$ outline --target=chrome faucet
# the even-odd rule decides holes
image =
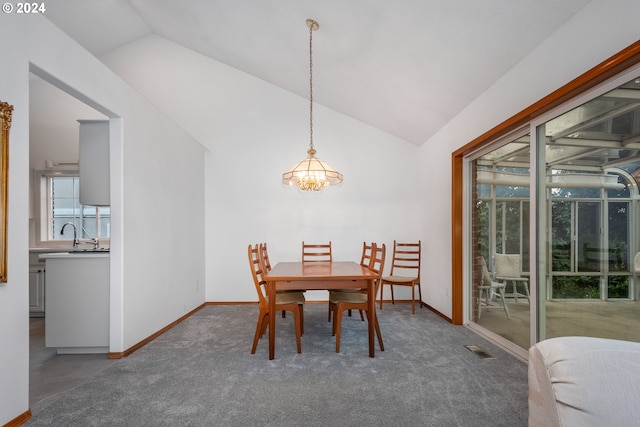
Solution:
[[[67,222],[62,226],[60,235],[61,234],[62,236],[64,234],[64,230],[67,225],[69,225],[73,227],[73,247],[77,247],[79,245],[79,241],[77,237],[77,229],[75,225],[71,222]]]

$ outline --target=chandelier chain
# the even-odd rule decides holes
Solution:
[[[314,150],[313,137],[313,69],[312,48],[312,44],[313,24],[309,28],[309,88],[310,110],[310,115],[309,119],[310,125],[310,149]]]
[[[310,146],[307,152],[308,157],[295,165],[282,175],[282,182],[289,186],[297,186],[300,190],[317,192],[322,190],[326,187],[342,183],[343,179],[343,175],[325,162],[315,157],[316,152],[313,141],[313,55],[312,51],[313,43],[313,31],[318,30],[319,26],[317,22],[312,19],[307,19],[306,23],[309,29],[309,103],[310,105],[309,112]]]

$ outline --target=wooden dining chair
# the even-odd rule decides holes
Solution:
[[[252,276],[258,296],[259,304],[259,314],[251,352],[251,354],[255,354],[258,341],[266,332],[269,321],[269,308],[267,291],[266,287],[267,283],[263,278],[264,266],[262,258],[260,255],[260,247],[258,243],[254,246],[248,245],[248,257],[251,269]],[[301,354],[301,340],[303,320],[303,307],[305,300],[302,292],[289,292],[287,293],[277,293],[275,305],[276,310],[285,310],[293,312],[296,335],[297,352]]]
[[[373,247],[373,243],[369,244],[363,241],[363,246],[360,263],[361,266],[369,268],[371,263]],[[329,291],[329,300],[332,292],[358,292],[362,290],[355,288],[347,288],[345,289],[338,289]],[[328,311],[328,322],[332,321],[331,320],[332,312],[331,308],[331,304],[329,302]],[[364,321],[363,311],[360,311],[360,316],[362,321]],[[353,311],[349,310],[347,315],[351,316],[352,312]]]
[[[373,256],[373,249],[374,243],[368,244],[365,242],[363,242],[363,247],[361,256],[360,265],[367,268],[371,265],[371,261]]]
[[[403,243],[394,241],[394,248],[390,275],[382,277],[380,288],[380,308],[382,310],[384,285],[390,285],[391,289],[392,304],[395,303],[393,286],[406,286],[411,287],[411,294],[412,314],[415,314],[415,287],[417,287],[419,296],[420,308],[422,308],[421,302],[422,302],[420,282],[421,248],[421,241],[414,243]]]
[[[267,244],[262,242],[259,246],[260,255],[262,259],[264,267],[264,270],[267,274],[271,270],[271,266],[268,253]],[[276,293],[300,292],[304,292],[305,291],[289,290],[277,290]],[[286,318],[286,310],[282,310],[281,314],[282,318]],[[304,333],[304,323],[302,323],[302,333]]]
[[[271,265],[268,253],[267,244],[262,242],[259,246],[260,255],[262,258],[262,260],[265,272],[268,273],[271,269]]]
[[[530,302],[530,296],[528,284],[528,278],[522,276],[521,254],[500,254],[496,253],[494,256],[494,266],[495,280],[512,286],[512,291],[511,295],[514,299],[516,304],[518,301],[518,297],[525,297]],[[521,285],[524,291],[524,295],[518,292],[518,285]],[[505,288],[505,294],[508,295],[507,288]]]
[[[340,342],[343,314],[345,310],[359,310],[365,313],[368,309],[368,295],[364,290],[359,292],[333,292],[330,296],[330,307],[333,313],[332,335],[336,336],[336,352],[339,353],[340,349]],[[384,263],[386,252],[386,244],[379,246],[373,242],[370,263],[368,268],[376,273],[378,277],[375,281],[374,295],[377,295],[377,291],[380,284],[380,276],[384,267]],[[384,351],[384,346],[377,316],[376,316],[374,326],[381,351]]]
[[[502,282],[498,282],[493,280],[489,271],[484,257],[480,256],[476,260],[476,266],[480,265],[481,271],[481,277],[477,285],[478,293],[477,319],[480,320],[482,313],[482,309],[486,310],[497,307],[493,302],[495,299],[499,299],[508,319],[510,319],[510,315],[505,296],[505,292],[506,284]]]
[[[332,262],[332,251],[331,240],[326,244],[309,244],[302,241],[302,262]]]

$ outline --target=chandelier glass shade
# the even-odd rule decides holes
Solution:
[[[320,191],[326,187],[339,184],[343,181],[343,175],[338,172],[325,162],[315,157],[316,152],[313,142],[313,86],[312,33],[319,28],[318,22],[308,18],[306,22],[309,29],[309,67],[310,71],[309,82],[310,117],[309,115],[310,129],[310,143],[307,151],[308,157],[295,165],[282,175],[282,182],[289,186],[296,186],[303,191]]]
[[[283,183],[291,186],[296,185],[300,190],[307,191],[319,191],[328,186],[335,185],[341,183],[343,179],[342,174],[338,172],[325,162],[315,157],[316,150],[310,148],[307,152],[309,156],[305,159],[295,165],[283,174]]]

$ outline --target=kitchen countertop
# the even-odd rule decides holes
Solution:
[[[67,258],[75,258],[98,257],[109,257],[110,253],[108,250],[96,250],[98,251],[90,250],[85,251],[82,250],[74,252],[69,251],[63,252],[53,252],[41,253],[39,256],[40,259],[47,259],[60,258],[58,259]]]
[[[32,247],[28,249],[30,253],[45,253],[64,252],[69,252],[70,248],[68,247]]]

